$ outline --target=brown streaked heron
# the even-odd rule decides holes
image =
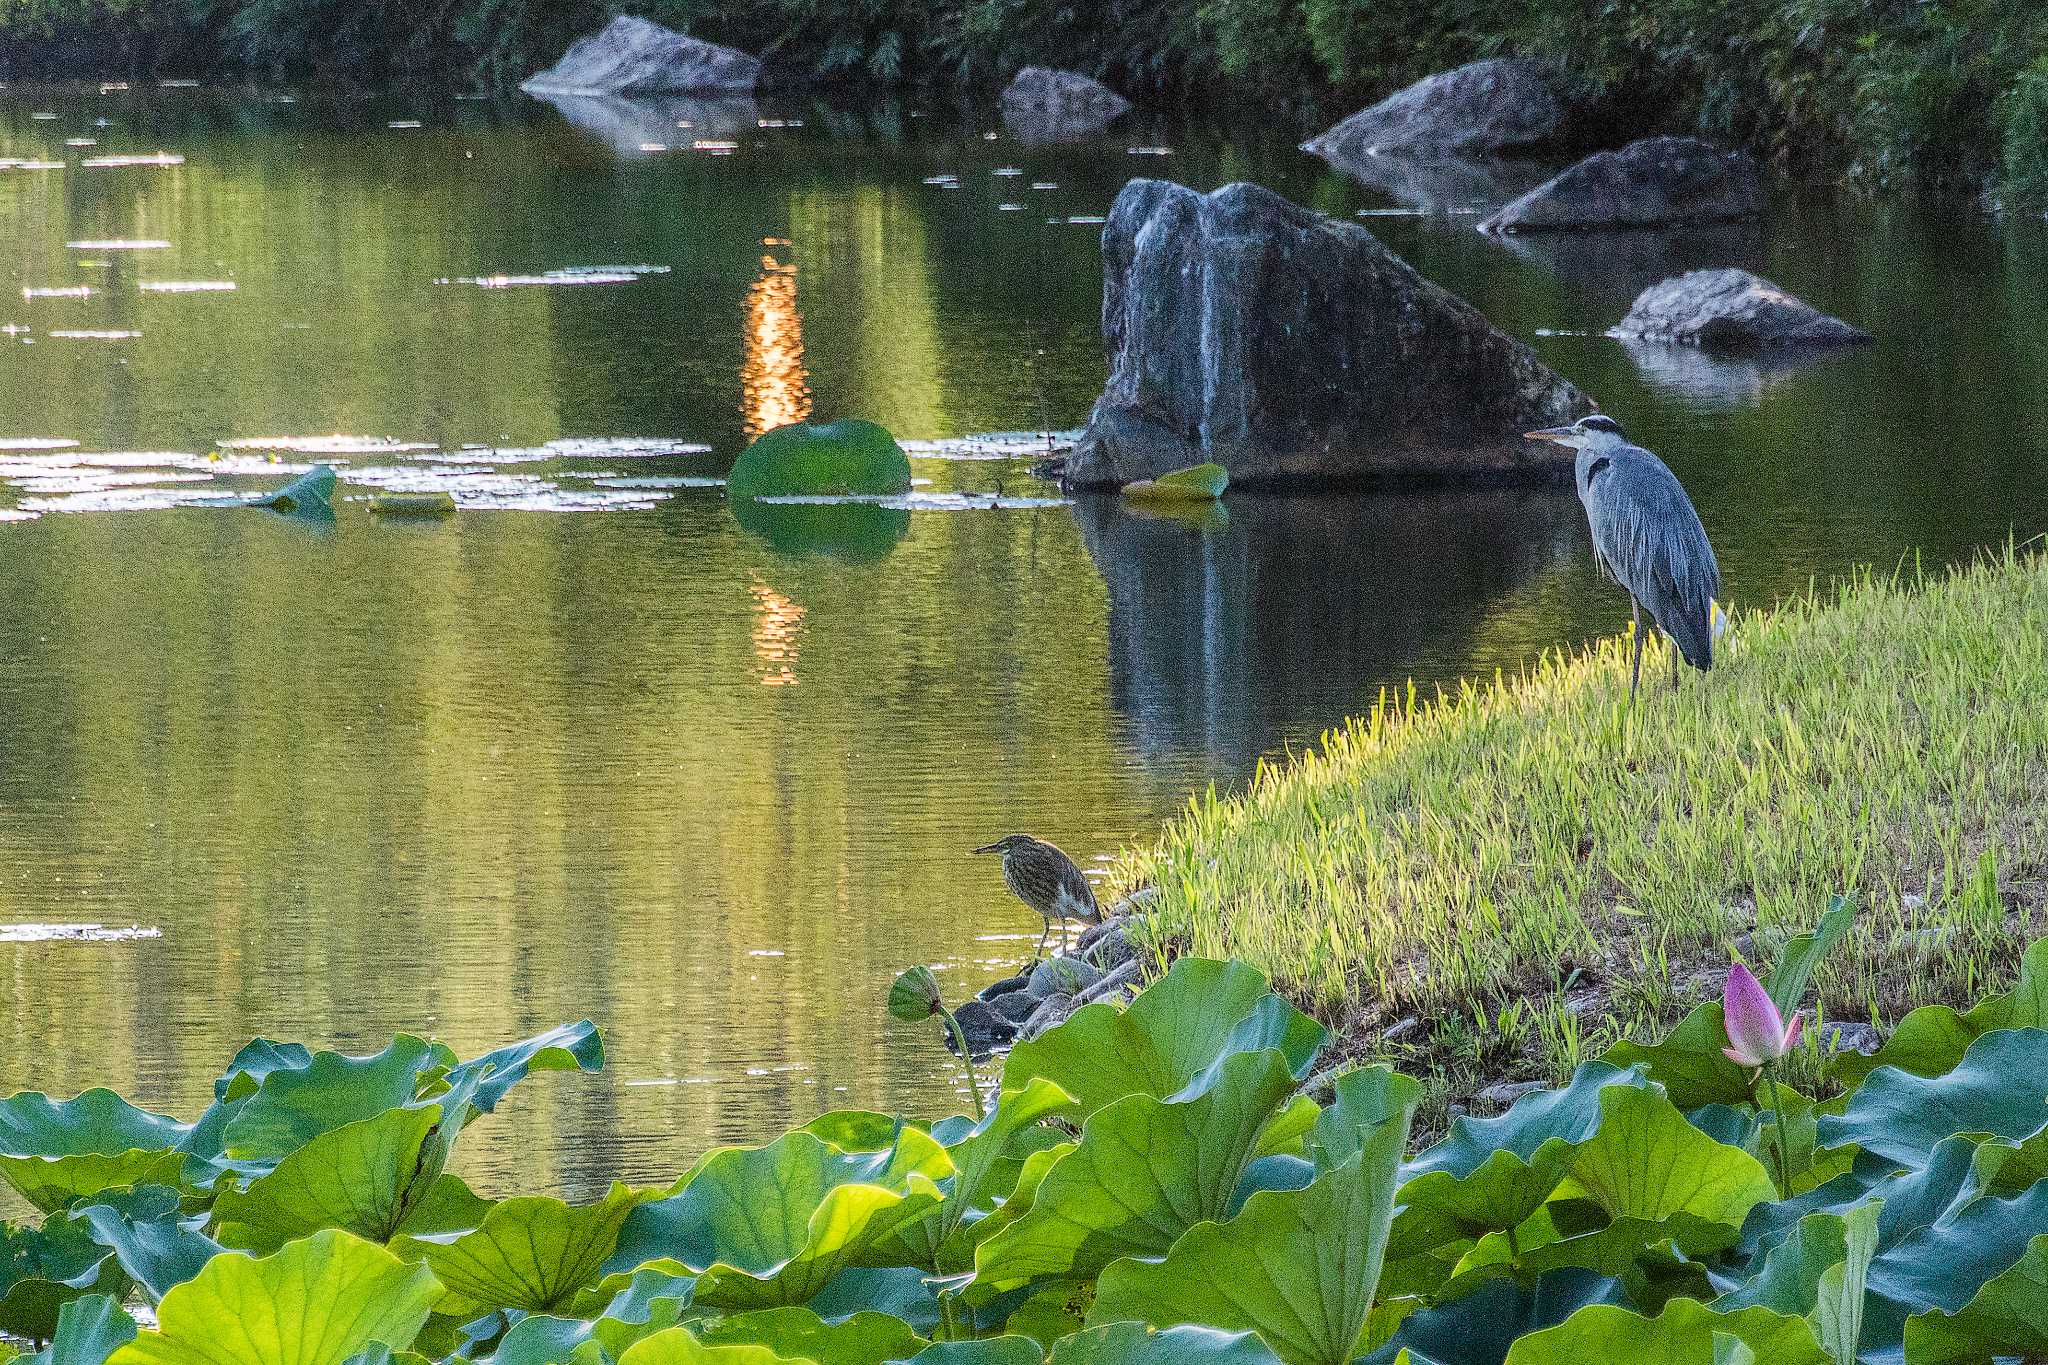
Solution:
[[[1101,913],[1091,885],[1075,862],[1054,844],[1023,834],[1012,834],[972,851],[976,854],[1000,854],[1003,877],[1010,891],[1045,919],[1045,930],[1034,956],[1043,954],[1055,923],[1073,919],[1086,923],[1100,923]]]

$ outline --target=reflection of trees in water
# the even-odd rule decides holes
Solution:
[[[1109,590],[1110,699],[1142,751],[1156,760],[1184,752],[1204,755],[1219,778],[1247,775],[1260,755],[1368,706],[1377,689],[1411,677],[1447,678],[1470,669],[1474,640],[1501,599],[1577,552],[1581,511],[1568,488],[1466,492],[1392,492],[1363,496],[1241,496],[1230,499],[1227,518],[1208,529],[1134,515],[1114,500],[1092,500],[1075,509],[1088,548]]]
[[[811,395],[805,362],[801,318],[797,306],[796,264],[779,259],[772,251],[790,247],[785,239],[765,238],[759,276],[749,290],[742,375],[744,429],[750,439],[772,429],[805,420],[811,412]]]

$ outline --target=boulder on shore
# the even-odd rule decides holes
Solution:
[[[1749,351],[1775,347],[1817,347],[1871,342],[1870,334],[1839,319],[1822,313],[1768,280],[1740,268],[1721,268],[1688,272],[1648,287],[1637,297],[1625,319],[1608,334],[1621,339],[1683,342],[1711,350]]]
[[[1006,128],[1028,140],[1048,141],[1091,136],[1130,109],[1130,103],[1097,80],[1079,73],[1035,66],[1021,69],[1002,93],[1001,105]]]
[[[1500,209],[1480,224],[1482,232],[1505,233],[1616,227],[1649,227],[1744,218],[1759,213],[1763,198],[1756,164],[1743,153],[1724,150],[1692,137],[1665,136],[1647,139],[1588,157]]]
[[[1582,393],[1460,299],[1426,281],[1361,225],[1316,214],[1256,185],[1233,184],[1206,195],[1170,182],[1135,179],[1120,192],[1104,229],[1104,332],[1111,376],[1065,471],[1069,487],[1108,489],[1205,461],[1225,466],[1234,485],[1384,482],[1491,483],[1563,477],[1571,468],[1569,451],[1536,451],[1520,432],[1570,421],[1593,407]]]
[[[1557,139],[1566,115],[1541,67],[1527,60],[1491,58],[1432,75],[1349,117],[1302,146],[1345,170],[1369,157],[1394,156],[1417,159],[1488,156],[1532,148]]]
[[[703,94],[745,94],[754,91],[760,70],[760,60],[743,52],[683,35],[646,19],[621,14],[600,32],[575,41],[556,65],[528,79],[521,88],[531,95]]]

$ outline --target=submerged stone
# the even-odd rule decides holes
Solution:
[[[556,65],[529,78],[520,88],[536,95],[586,95],[718,93],[743,94],[755,89],[761,62],[749,54],[681,34],[646,19],[621,14],[604,29],[574,42]]]
[[[1570,452],[1540,453],[1519,433],[1572,420],[1592,408],[1586,396],[1463,301],[1425,280],[1362,226],[1322,216],[1255,185],[1233,184],[1206,195],[1170,182],[1136,179],[1120,192],[1103,233],[1105,342],[1111,375],[1064,475],[1073,488],[1113,488],[1202,462],[1223,465],[1236,485],[1380,481],[1495,482],[1564,477]]]
[[[1744,351],[1776,347],[1830,346],[1871,342],[1870,334],[1841,320],[1822,313],[1770,281],[1740,268],[1691,271],[1651,286],[1637,297],[1627,316],[1609,334],[1620,339],[1674,341],[1696,345],[1706,349]]]
[[[1664,136],[1637,141],[1617,151],[1604,151],[1584,159],[1500,209],[1480,224],[1482,232],[1517,233],[1570,229],[1645,227],[1738,219],[1758,214],[1762,205],[1761,181],[1755,164],[1746,154],[1722,149],[1693,137]]]
[[[1034,66],[1021,69],[1002,93],[1001,105],[1006,128],[1029,141],[1054,141],[1092,136],[1131,108],[1130,103],[1096,79],[1074,72]]]
[[[733,500],[768,497],[877,496],[908,493],[912,486],[908,458],[885,428],[864,420],[848,418],[822,425],[792,424],[763,433],[740,455],[728,476],[728,494]]]
[[[1535,147],[1558,138],[1566,112],[1553,92],[1547,75],[1537,63],[1516,59],[1488,59],[1432,75],[1347,118],[1302,146],[1345,170],[1365,158],[1387,156],[1421,158],[1488,156]]]

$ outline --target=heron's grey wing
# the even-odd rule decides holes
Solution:
[[[1610,468],[1594,481],[1588,500],[1589,521],[1600,554],[1616,578],[1648,609],[1661,628],[1674,640],[1687,662],[1702,669],[1711,665],[1711,608],[1719,587],[1718,566],[1700,519],[1675,475],[1651,453],[1632,447],[1614,456]]]

